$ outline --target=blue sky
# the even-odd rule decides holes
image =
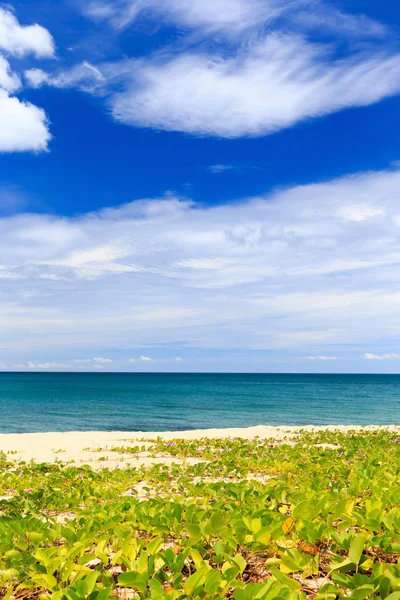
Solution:
[[[0,368],[4,370],[106,370],[329,372],[400,372],[400,245],[400,144],[397,133],[400,123],[400,6],[371,0],[159,0],[24,0],[0,4]]]

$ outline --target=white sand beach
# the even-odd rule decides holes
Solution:
[[[18,461],[55,462],[73,462],[77,464],[90,464],[93,468],[114,467],[122,463],[138,466],[142,465],[147,466],[153,463],[166,463],[177,462],[178,459],[160,455],[155,457],[150,455],[147,450],[151,447],[151,440],[155,440],[159,437],[165,440],[178,439],[222,438],[235,437],[250,439],[256,437],[280,440],[293,437],[299,431],[341,430],[345,432],[380,429],[400,430],[398,426],[370,426],[366,427],[356,426],[324,426],[318,427],[309,425],[304,427],[286,426],[261,426],[242,428],[193,430],[176,432],[104,432],[100,431],[82,432],[56,432],[42,433],[0,434],[0,450],[8,455],[10,459]],[[146,448],[137,455],[127,454],[120,454],[110,450],[114,447],[121,447],[133,444]],[[197,459],[186,459],[191,462]]]

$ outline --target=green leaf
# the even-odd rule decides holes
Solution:
[[[156,579],[152,579],[149,583],[150,590],[156,594],[163,596],[164,592],[164,590],[162,584]]]
[[[192,548],[189,553],[189,554],[191,557],[197,570],[199,570],[203,562],[203,559],[201,555],[197,549],[193,548]]]
[[[12,587],[11,586],[3,598],[3,600],[10,600],[13,595],[14,591],[14,588]]]
[[[303,500],[293,509],[292,514],[293,518],[296,519],[308,513],[309,501],[307,500]]]
[[[43,550],[37,549],[34,554],[34,557],[46,567],[47,567],[51,564],[52,560],[52,558],[45,552]]]
[[[391,587],[391,583],[388,577],[383,577],[380,582],[379,587],[380,595],[382,600],[386,599],[390,593]]]
[[[2,585],[5,582],[10,582],[15,578],[18,576],[18,571],[15,569],[11,568],[11,569],[0,570],[0,581]]]
[[[124,587],[128,587],[137,589],[138,591],[143,593],[146,590],[148,578],[146,574],[142,574],[135,571],[130,571],[132,572],[128,572],[121,574],[118,578],[118,584]]]
[[[400,593],[399,591],[391,593],[389,596],[387,596],[386,600],[400,600]]]
[[[98,578],[99,574],[97,571],[93,571],[86,576],[84,580],[86,584],[87,588],[87,595],[89,596],[93,591]]]
[[[269,529],[270,528],[264,527],[257,531],[254,536],[255,540],[259,543],[264,545],[268,545],[271,539],[271,533]]]
[[[189,595],[193,593],[196,588],[203,585],[205,581],[205,573],[202,571],[197,571],[191,575],[186,581],[184,585],[184,588],[185,594]]]
[[[214,532],[218,532],[223,526],[223,522],[224,514],[220,511],[218,511],[213,514],[211,518],[211,525],[212,529]]]
[[[194,524],[190,524],[187,526],[187,530],[190,536],[195,539],[200,539],[201,537],[201,531],[199,526]]]
[[[357,535],[352,541],[350,547],[349,553],[349,557],[350,561],[358,565],[360,561],[364,548],[366,540],[363,535]]]
[[[247,563],[246,561],[241,554],[237,554],[233,557],[232,561],[238,566],[240,573],[243,573],[247,565]]]
[[[354,590],[353,590],[350,597],[354,599],[355,600],[363,600],[369,596],[373,595],[374,593],[374,586],[370,585],[364,585]]]
[[[163,546],[163,540],[161,537],[157,537],[150,542],[147,547],[147,550],[149,554],[154,554],[160,551],[160,550]]]
[[[110,597],[112,589],[111,587],[107,588],[106,588],[98,592],[97,597],[96,595],[96,600],[108,600],[109,596]]]
[[[56,588],[57,584],[57,581],[55,577],[49,574],[37,574],[32,577],[32,580],[42,586],[46,589],[50,591],[52,591]]]
[[[222,580],[222,576],[220,571],[216,569],[212,569],[214,570],[209,571],[206,577],[204,585],[205,591],[211,596],[215,595],[220,585]]]
[[[281,569],[283,572],[288,573],[297,572],[302,570],[302,567],[298,565],[295,561],[295,560],[290,557],[286,555],[282,557],[281,562]]]

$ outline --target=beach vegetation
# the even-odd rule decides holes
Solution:
[[[186,599],[281,600],[334,600],[342,598],[400,600],[400,439],[391,431],[381,430],[359,433],[325,432],[292,434],[283,440],[244,439],[157,440],[152,442],[154,454],[172,457],[172,463],[135,467],[123,463],[119,468],[94,470],[89,464],[41,464],[14,461],[6,454],[0,454],[0,599],[100,600],[123,598],[182,600]]]

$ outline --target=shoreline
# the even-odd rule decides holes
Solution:
[[[5,453],[9,459],[14,461],[57,462],[72,462],[76,464],[88,464],[94,468],[115,467],[123,462],[127,465],[138,466],[147,466],[156,462],[170,464],[173,459],[165,457],[151,457],[146,450],[152,446],[152,442],[160,438],[167,441],[174,439],[196,440],[202,438],[231,438],[236,437],[249,440],[256,437],[279,440],[290,438],[296,433],[302,431],[342,431],[340,432],[387,430],[400,432],[400,427],[395,425],[374,425],[362,426],[358,425],[296,426],[276,426],[260,425],[246,428],[218,428],[199,430],[155,432],[128,432],[82,431],[34,433],[6,433],[0,434],[0,452]],[[138,444],[144,450],[135,455],[129,454],[125,455],[114,452],[111,448],[127,446],[133,442]]]

